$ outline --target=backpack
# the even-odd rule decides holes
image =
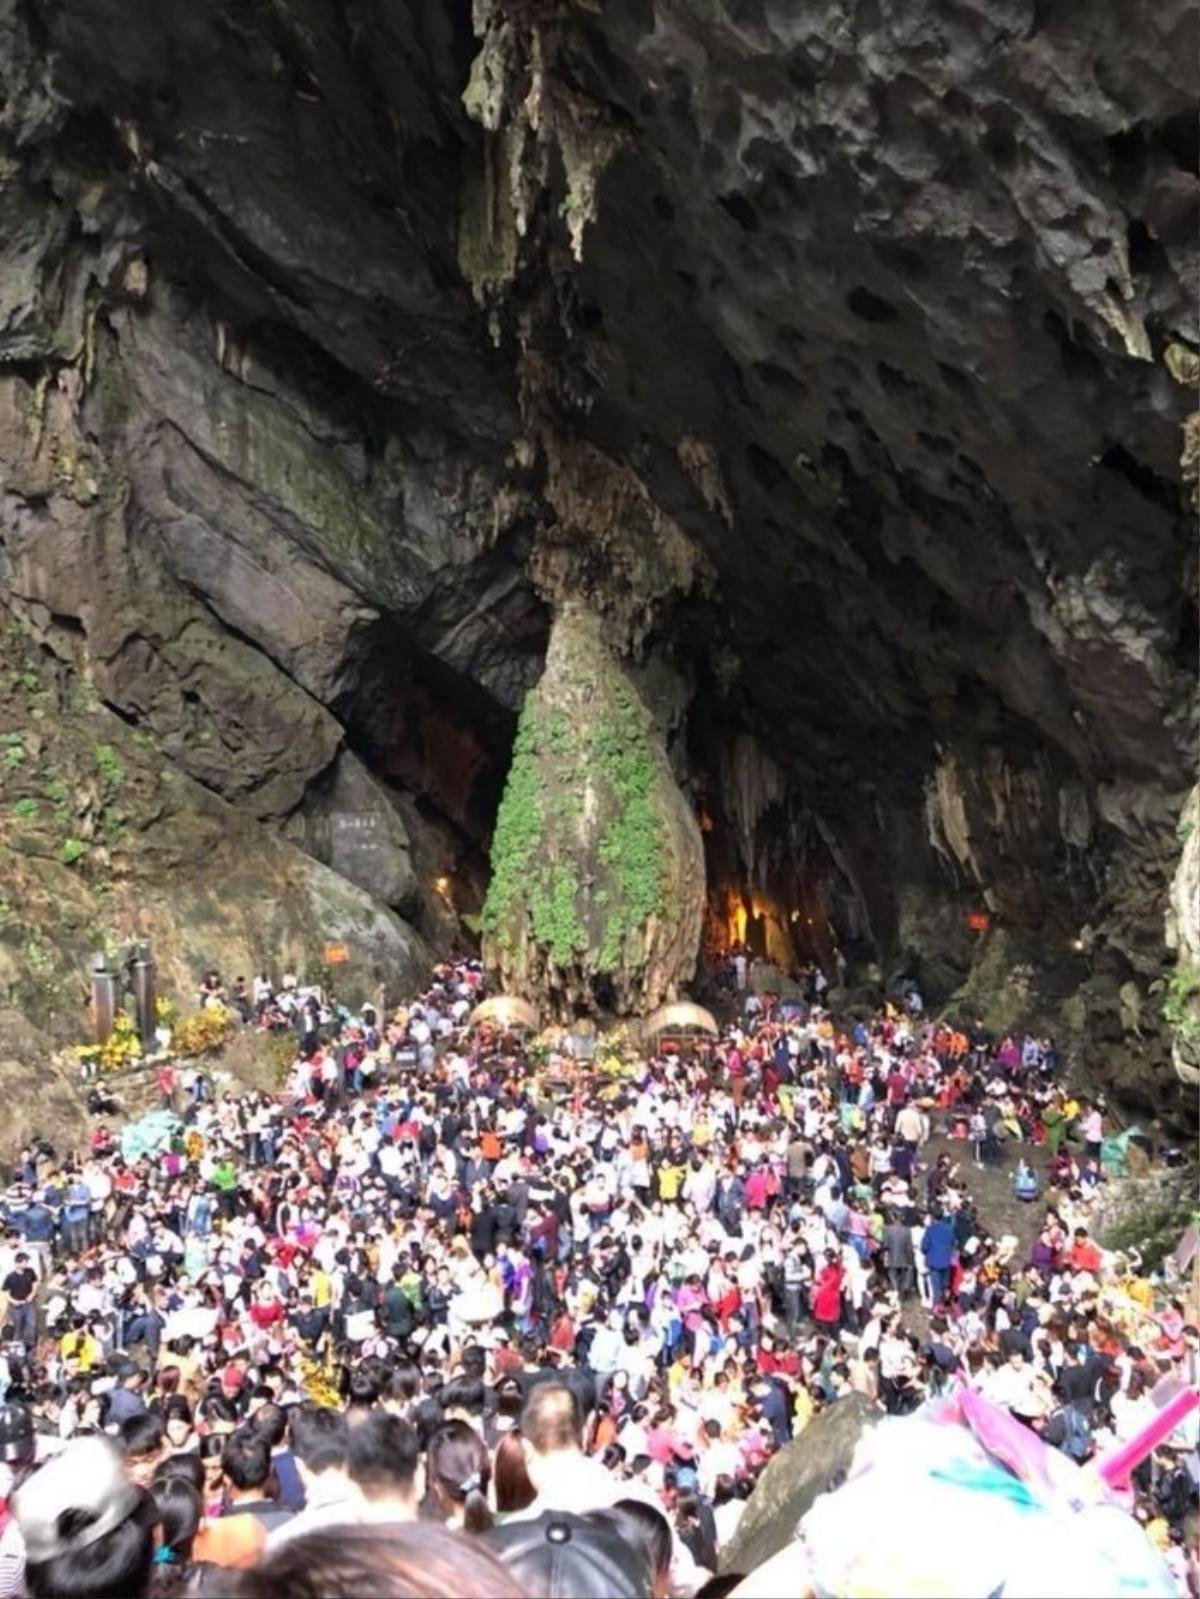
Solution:
[[[1089,1427],[1081,1412],[1074,1406],[1067,1406],[1063,1413],[1064,1431],[1063,1441],[1060,1447],[1067,1456],[1078,1463],[1082,1463],[1088,1456],[1091,1445],[1091,1439]]]

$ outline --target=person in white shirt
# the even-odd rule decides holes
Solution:
[[[1013,1350],[1004,1365],[983,1380],[983,1394],[994,1403],[1005,1406],[1019,1416],[1031,1417],[1039,1413],[1039,1401],[1034,1394],[1034,1372],[1026,1363],[1020,1350]]]
[[[714,1497],[718,1478],[722,1476],[736,1477],[742,1457],[736,1444],[722,1436],[720,1424],[713,1418],[704,1422],[704,1434],[707,1441],[699,1461],[698,1475],[701,1492],[710,1499]]]

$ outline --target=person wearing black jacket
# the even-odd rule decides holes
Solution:
[[[393,1270],[392,1281],[384,1294],[380,1310],[381,1322],[386,1333],[402,1343],[411,1337],[415,1324],[415,1316],[411,1300],[401,1285],[403,1270],[397,1265]]]
[[[1190,1474],[1175,1450],[1169,1447],[1160,1447],[1153,1455],[1153,1491],[1156,1502],[1163,1515],[1172,1525],[1179,1526],[1193,1509],[1195,1502],[1195,1488]]]
[[[473,1255],[480,1261],[493,1252],[496,1246],[498,1233],[498,1221],[496,1208],[489,1188],[484,1188],[479,1194],[475,1202],[470,1225],[470,1243]]]
[[[297,1308],[289,1316],[289,1322],[303,1342],[313,1349],[319,1344],[328,1328],[329,1322],[329,1313],[327,1307],[316,1308],[310,1294],[301,1295]]]

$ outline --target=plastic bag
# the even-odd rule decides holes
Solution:
[[[863,1437],[846,1483],[817,1500],[799,1526],[816,1595],[855,1599],[881,1594],[939,1596],[1043,1595],[1055,1599],[1087,1594],[1102,1599],[1173,1593],[1166,1564],[1138,1524],[1112,1501],[1103,1483],[1045,1444],[1008,1413],[963,1389],[909,1417],[883,1420]]]

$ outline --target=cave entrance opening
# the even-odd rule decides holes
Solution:
[[[744,880],[731,881],[723,876],[710,876],[705,941],[708,952],[718,957],[735,948],[792,976],[805,967],[817,965],[829,972],[843,940],[831,917],[821,879],[791,872],[785,875],[801,881],[782,882],[769,880],[765,887],[752,886]]]

